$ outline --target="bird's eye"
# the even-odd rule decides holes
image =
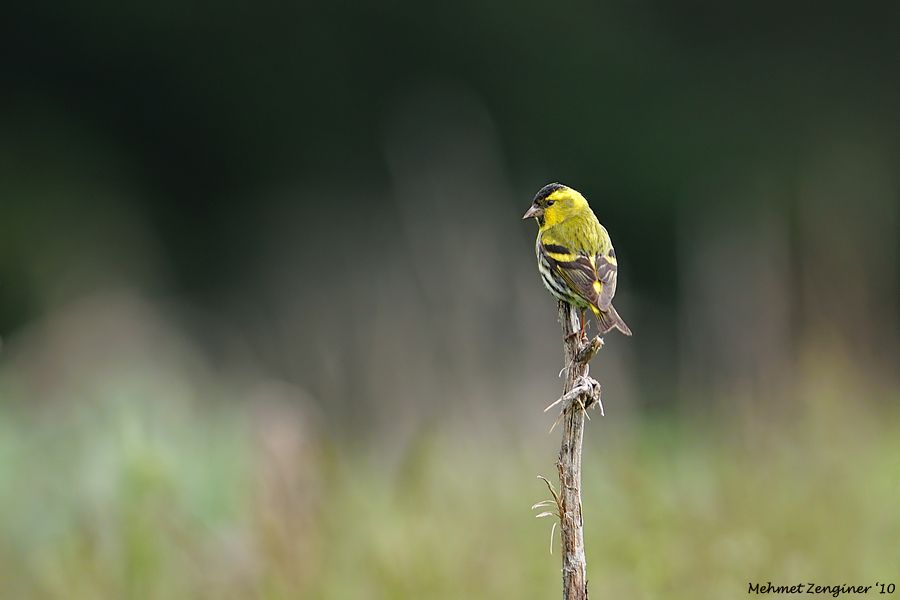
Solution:
[[[547,205],[548,207],[553,205],[555,201],[551,200],[547,202]]]

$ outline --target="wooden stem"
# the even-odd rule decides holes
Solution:
[[[584,548],[581,488],[582,447],[586,408],[595,398],[586,394],[585,402],[572,401],[563,407],[563,422],[561,446],[557,462],[560,485],[560,501],[563,595],[564,600],[588,600],[586,568],[586,558]],[[563,395],[567,394],[588,377],[589,368],[587,362],[593,354],[585,358],[585,350],[596,342],[585,343],[579,334],[581,326],[577,310],[573,310],[566,302],[559,302],[559,319],[563,329],[565,363],[567,367]],[[595,386],[597,397],[599,401],[599,386]]]

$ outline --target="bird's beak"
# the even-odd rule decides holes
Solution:
[[[523,221],[530,218],[535,218],[539,217],[543,215],[543,209],[536,205],[532,205],[526,212],[523,217]]]

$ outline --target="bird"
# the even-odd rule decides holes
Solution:
[[[618,265],[611,239],[605,227],[601,225],[585,197],[574,189],[560,183],[551,183],[540,188],[522,220],[535,219],[539,225],[535,249],[540,274],[544,284],[554,297],[580,309],[581,315],[581,327],[580,336],[584,338],[585,310],[590,308],[599,323],[599,335],[604,335],[615,329],[628,336],[632,335],[631,330],[613,306],[612,301],[616,290]]]

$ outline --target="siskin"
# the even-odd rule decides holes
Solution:
[[[551,183],[540,189],[523,219],[536,218],[539,228],[536,243],[538,267],[545,286],[555,297],[581,309],[581,335],[585,327],[584,310],[590,308],[598,320],[601,336],[616,328],[626,335],[632,335],[631,330],[619,315],[611,303],[616,290],[617,264],[615,253],[607,230],[601,225],[584,197],[578,191],[558,183]]]

